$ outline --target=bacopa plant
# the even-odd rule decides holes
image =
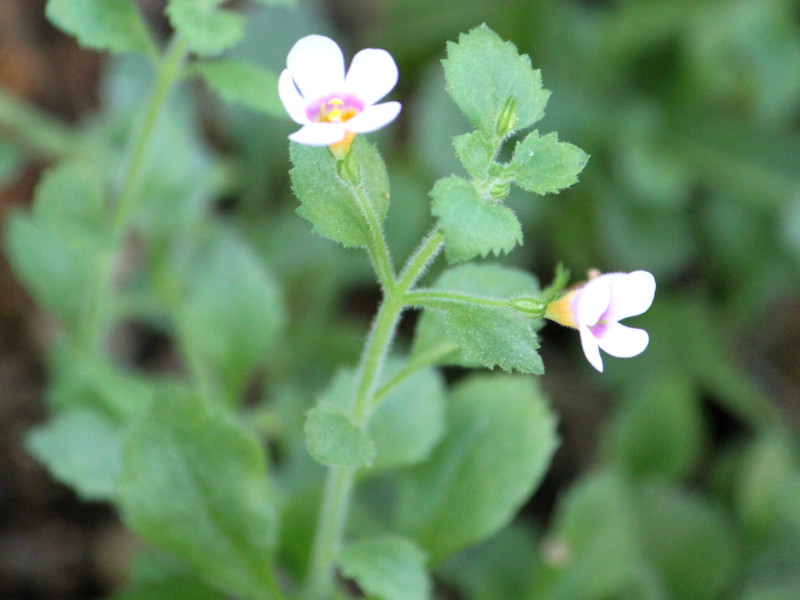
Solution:
[[[656,282],[649,272],[598,274],[570,289],[565,269],[544,289],[532,272],[492,262],[491,257],[510,252],[523,243],[521,222],[506,202],[513,185],[533,196],[553,194],[576,183],[589,157],[574,145],[531,128],[542,118],[549,95],[530,59],[483,24],[447,44],[443,65],[445,89],[474,129],[452,140],[463,171],[438,180],[430,191],[430,228],[411,254],[400,263],[384,235],[391,194],[386,164],[367,134],[393,124],[402,106],[388,97],[402,75],[386,50],[361,49],[348,67],[336,41],[314,33],[294,43],[279,76],[249,62],[219,55],[239,41],[245,19],[216,0],[168,0],[166,8],[173,38],[162,44],[129,0],[49,0],[48,19],[85,46],[138,57],[151,79],[144,96],[69,134],[72,151],[44,174],[31,211],[14,213],[5,226],[8,255],[35,298],[61,325],[49,359],[49,420],[29,436],[28,450],[83,498],[113,503],[127,526],[150,545],[118,599],[217,598],[322,600],[363,597],[397,600],[433,599],[433,569],[506,528],[540,483],[557,446],[556,419],[531,375],[543,375],[539,331],[546,318],[577,330],[588,362],[602,372],[600,349],[615,357],[633,357],[646,349],[648,333],[618,323],[651,307]],[[343,361],[330,372],[301,356],[309,350],[285,333],[289,317],[281,280],[251,238],[212,211],[212,199],[220,192],[220,158],[195,135],[189,79],[199,77],[225,100],[301,125],[287,142],[297,214],[312,226],[290,240],[296,252],[314,236],[367,254],[382,295],[358,361]],[[171,337],[182,362],[179,374],[153,376],[126,368],[107,351],[111,333],[128,319],[148,320]],[[255,373],[269,372],[258,411],[243,402]],[[393,344],[403,314],[420,310],[411,343]],[[448,385],[439,368],[449,364],[475,370]],[[279,375],[282,363],[294,359],[304,367]],[[122,261],[135,241],[139,262]],[[311,344],[325,345],[325,331],[314,330]],[[436,277],[425,276],[436,261],[443,264]],[[307,385],[329,377],[309,395]]]

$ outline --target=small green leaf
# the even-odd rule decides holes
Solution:
[[[232,398],[237,398],[255,368],[267,360],[267,354],[284,320],[284,310],[277,283],[263,264],[232,230],[220,229],[207,237],[196,240],[194,245],[186,244],[187,255],[178,275],[183,283],[183,294],[176,317],[180,322],[184,345],[217,373]]]
[[[439,218],[440,227],[445,236],[445,249],[448,260],[452,263],[462,262],[480,255],[484,257],[491,253],[498,255],[502,252],[508,253],[518,244],[522,244],[522,233],[521,226],[513,211],[501,204],[484,199],[469,182],[459,177],[452,176],[438,180],[430,193],[433,199],[432,210],[433,215]]]
[[[214,56],[237,44],[243,36],[244,19],[239,15],[230,11],[219,9],[222,0],[169,0],[166,11],[171,24],[181,35],[190,50],[201,56]]]
[[[361,589],[369,596],[387,600],[426,600],[430,597],[431,587],[425,568],[425,555],[410,541],[401,537],[382,537],[358,541],[347,545],[342,549],[341,560],[341,568],[344,575],[356,581]]]
[[[388,393],[371,416],[368,425],[370,436],[375,442],[376,458],[370,472],[391,469],[416,463],[426,458],[444,433],[445,417],[444,385],[438,372],[433,369],[425,369],[416,372]],[[389,364],[386,379],[390,380],[393,373],[399,370],[400,365]]]
[[[130,52],[147,52],[152,44],[146,27],[136,6],[129,0],[48,0],[45,11],[48,20],[67,33],[75,36],[82,46],[119,53]]]
[[[103,228],[104,214],[104,193],[102,176],[97,170],[90,166],[78,163],[63,163],[45,173],[36,190],[35,200],[32,213],[35,219],[41,224],[50,227],[63,236],[78,240],[97,237],[97,230]]]
[[[278,78],[274,73],[249,62],[234,60],[214,60],[216,61],[200,62],[193,66],[200,74],[208,85],[222,97],[226,102],[242,104],[256,111],[275,116],[284,117],[286,113],[278,96],[277,87]]]
[[[375,447],[368,433],[357,425],[343,413],[329,406],[319,406],[312,409],[307,413],[305,425],[306,446],[310,455],[318,462],[327,466],[336,466],[354,469],[371,465],[375,457]]]
[[[609,446],[615,463],[626,469],[631,476],[639,478],[658,477],[675,481],[693,471],[703,446],[703,423],[696,392],[686,377],[679,374],[670,373],[654,378],[645,385],[637,386],[636,392],[628,400],[627,404],[616,412],[609,437]]]
[[[517,370],[528,373],[541,374],[545,370],[537,351],[539,346],[534,329],[535,321],[513,309],[491,308],[475,305],[454,304],[444,309],[426,309],[418,324],[413,347],[413,355],[419,355],[446,344],[456,344],[461,350],[459,354],[449,355],[446,361],[466,366],[500,367],[505,370]],[[434,288],[499,299],[537,295],[539,291],[538,283],[530,274],[511,268],[494,265],[479,265],[467,264],[452,268],[445,272],[435,284]],[[491,295],[487,296],[486,290],[491,290]]]
[[[637,498],[639,523],[636,531],[642,542],[643,554],[658,574],[667,591],[666,597],[687,600],[713,600],[721,597],[741,571],[738,554],[737,540],[725,514],[701,498],[688,495],[684,492],[661,485],[652,485],[643,489]],[[703,577],[696,577],[697,573],[702,573]]]
[[[270,598],[272,582],[269,566],[276,535],[276,519],[273,495],[267,485],[265,457],[259,441],[232,421],[226,413],[211,410],[196,398],[177,396],[158,399],[152,403],[149,412],[130,432],[123,451],[123,471],[118,483],[119,502],[125,521],[132,530],[154,545],[177,555],[204,574],[212,584],[229,593],[251,600]]]
[[[116,478],[122,467],[122,433],[119,426],[97,412],[84,409],[75,409],[58,414],[45,424],[34,429],[27,438],[26,444],[30,452],[60,481],[73,487],[83,499],[91,501],[108,501],[114,499]]]
[[[535,531],[520,520],[512,523],[491,538],[458,554],[436,569],[438,577],[461,592],[461,596],[475,600],[531,600],[539,597],[532,593],[537,581],[541,579],[541,541]]]
[[[552,530],[543,546],[552,568],[550,572],[542,575],[548,578],[547,593],[538,595],[549,600],[569,600],[575,598],[612,598],[622,596],[622,591],[634,580],[636,571],[642,568],[639,543],[636,535],[635,504],[632,491],[618,473],[602,472],[580,480],[560,500]]]
[[[102,257],[87,249],[76,247],[57,235],[52,229],[40,224],[29,216],[21,213],[12,213],[5,218],[4,241],[8,254],[17,274],[41,305],[54,314],[67,328],[76,328],[88,306],[88,293],[101,267]]]
[[[515,370],[524,373],[540,375],[544,373],[544,365],[538,353],[539,343],[533,330],[531,320],[509,309],[502,310],[473,306],[459,306],[448,310],[445,322],[448,337],[460,347],[467,362],[489,368],[497,366],[508,372]]]
[[[523,189],[539,194],[555,193],[577,182],[578,176],[588,161],[588,155],[579,148],[566,142],[559,142],[555,132],[540,137],[535,129],[516,145],[509,169],[513,174],[515,182]]]
[[[457,156],[466,169],[475,179],[480,180],[486,177],[490,166],[497,150],[495,144],[481,132],[477,130],[473,132],[457,136],[453,138],[453,143]]]
[[[448,408],[448,433],[427,461],[411,468],[401,474],[397,514],[401,530],[409,532],[435,563],[471,544],[490,536],[509,522],[540,481],[556,447],[555,420],[530,378],[506,375],[495,376],[485,374],[470,377],[453,389]]]
[[[369,239],[368,226],[361,209],[362,196],[370,202],[379,220],[383,220],[388,209],[389,195],[389,183],[384,162],[374,145],[369,144],[362,136],[356,136],[350,150],[350,156],[358,163],[361,185],[357,188],[341,177],[337,168],[337,162],[328,148],[291,144],[290,151],[293,167],[290,172],[294,191],[302,205],[296,211],[312,224],[316,233],[347,246],[364,246]]]
[[[530,58],[526,55],[520,55],[512,43],[503,41],[498,35],[483,24],[460,37],[458,43],[449,42],[447,46],[447,58],[443,61],[448,91],[455,102],[475,127],[492,139],[496,136],[498,121],[512,96],[516,97],[517,122],[514,130],[521,130],[533,124],[543,116],[549,92],[543,89],[540,72],[531,67]]]

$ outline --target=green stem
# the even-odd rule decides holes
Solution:
[[[359,207],[367,223],[371,240],[368,245],[368,250],[380,283],[384,290],[389,290],[395,287],[395,277],[391,258],[380,221],[375,212],[373,205],[365,195],[363,190],[359,185],[354,186],[359,202]]]
[[[112,229],[114,249],[109,250],[91,292],[91,298],[87,305],[87,320],[82,334],[84,348],[93,353],[99,350],[103,334],[109,322],[111,310],[111,287],[118,253],[124,242],[124,234],[135,206],[135,191],[142,171],[143,161],[149,147],[158,117],[168,93],[181,74],[181,66],[186,53],[185,45],[178,39],[174,39],[158,66],[158,74],[154,89],[145,111],[143,122],[132,142],[131,157],[126,169],[114,209]]]
[[[427,289],[409,292],[405,296],[405,300],[407,304],[424,308],[446,308],[455,304],[474,306],[480,306],[495,309],[506,309],[510,307],[510,302],[506,299],[500,299],[481,297],[459,292],[454,292],[443,290]]]
[[[392,287],[384,287],[384,296],[364,348],[357,376],[356,397],[351,416],[354,422],[360,426],[364,426],[375,406],[376,389],[383,365],[405,305],[405,298],[408,291],[439,252],[444,238],[434,230],[423,242],[418,249],[410,258],[399,279],[395,281],[392,276]],[[356,470],[333,466],[328,473],[304,591],[305,600],[325,600],[330,597],[333,588],[336,564],[343,539],[345,526],[353,491]],[[376,219],[380,235],[371,236],[369,251],[377,267],[376,256],[389,256],[380,226]]]
[[[458,349],[458,345],[451,343],[444,343],[428,350],[415,355],[411,357],[401,370],[396,373],[390,380],[386,382],[377,389],[374,394],[374,403],[379,404],[382,399],[409,377],[418,371],[429,366],[436,365],[439,361],[448,356]]]
[[[135,193],[139,178],[156,123],[168,93],[181,74],[183,64],[187,51],[185,44],[179,37],[175,37],[163,57],[158,67],[158,75],[152,95],[146,109],[141,126],[132,148],[131,157],[118,195],[114,225],[114,232],[119,235],[123,231],[134,208]]]

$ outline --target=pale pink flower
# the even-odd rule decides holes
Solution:
[[[337,43],[325,36],[309,35],[297,41],[288,54],[287,67],[281,74],[279,80],[279,96],[290,117],[302,127],[288,137],[294,142],[315,146],[327,146],[343,144],[346,151],[355,134],[372,132],[395,120],[402,106],[397,101],[375,104],[393,89],[398,79],[398,69],[390,53],[380,49],[364,49],[356,54],[346,75],[343,55]]]
[[[656,285],[653,275],[646,271],[636,271],[629,273],[612,273],[594,276],[588,281],[549,305],[545,316],[561,324],[578,330],[584,354],[592,366],[602,373],[603,367],[600,349],[615,357],[628,358],[640,354],[648,345],[649,337],[646,331],[621,325],[619,320],[646,312],[651,305],[654,297]]]

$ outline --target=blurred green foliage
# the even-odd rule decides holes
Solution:
[[[441,151],[471,127],[446,95],[442,64],[446,42],[483,21],[529,56],[552,94],[539,132],[556,132],[591,155],[578,184],[557,196],[531,197],[513,189],[509,200],[522,224],[523,249],[498,260],[546,275],[560,259],[576,273],[595,267],[605,271],[650,270],[659,282],[655,303],[636,323],[650,331],[650,348],[635,360],[612,361],[602,377],[583,363],[577,337],[548,351],[553,325],[542,331],[547,388],[581,406],[612,398],[592,459],[552,480],[571,482],[548,491],[557,496],[553,513],[533,510],[497,536],[436,566],[440,585],[473,600],[674,599],[794,600],[800,596],[800,315],[800,0],[501,0],[363,0],[350,3],[299,2],[292,7],[245,4],[243,41],[224,56],[280,72],[290,45],[307,32],[335,34],[347,52],[367,46],[388,49],[398,61],[403,112],[399,125],[371,136],[386,157],[393,198],[386,219],[387,237],[399,260],[409,253],[430,222],[430,189],[435,179],[464,171],[453,153]],[[136,272],[127,273],[116,310],[120,320],[142,320],[183,342],[187,370],[197,372],[219,365],[204,385],[236,404],[257,372],[266,384],[247,410],[247,431],[203,412],[189,424],[232,441],[229,462],[249,471],[237,484],[252,487],[262,473],[250,427],[267,436],[277,457],[281,493],[292,501],[283,516],[284,535],[276,551],[291,574],[303,571],[320,478],[305,451],[301,435],[303,416],[342,363],[355,364],[373,305],[374,279],[366,258],[311,233],[288,187],[288,118],[276,119],[275,98],[256,99],[254,88],[230,90],[225,68],[199,66],[208,86],[183,84],[166,106],[145,164],[137,222],[147,250]],[[107,358],[88,357],[65,342],[51,357],[49,404],[70,409],[30,438],[30,451],[47,464],[71,447],[79,471],[96,458],[90,445],[119,448],[118,424],[158,393],[180,388],[178,381],[144,381]],[[35,213],[12,215],[5,229],[6,250],[20,259],[17,270],[45,308],[80,329],[80,292],[96,265],[77,261],[86,244],[104,249],[104,239],[61,239],[63,222],[101,219],[91,204],[74,213],[48,199],[66,170],[80,171],[67,182],[90,200],[100,191],[95,174],[67,164],[50,173],[40,186]],[[115,56],[106,62],[99,109],[72,132],[81,147],[102,148],[97,169],[119,173],[151,73],[139,57]],[[168,598],[177,589],[198,589],[197,597],[218,597],[176,566],[151,567],[121,599]],[[418,465],[397,511],[407,530],[425,531],[428,521],[407,506],[426,505],[439,476]],[[358,521],[369,534],[384,533],[374,514],[387,501],[380,474],[359,492]],[[109,498],[114,484],[89,472],[71,483],[87,498]],[[8,180],[29,149],[1,140],[0,176]],[[468,415],[480,377],[455,388]],[[376,537],[417,569],[415,548]],[[125,467],[139,477],[152,477],[144,451]],[[228,535],[239,544],[256,544],[233,518]],[[440,399],[438,374],[414,385]],[[353,548],[347,572],[371,572]],[[460,524],[465,541],[481,526],[479,515]],[[210,92],[219,86],[244,105],[226,105]],[[119,50],[150,43],[139,35],[118,41]],[[431,541],[430,548],[462,547],[458,539]],[[171,17],[176,28],[187,27],[177,1]],[[264,332],[257,347],[241,323]],[[214,54],[218,49],[198,44],[197,53]],[[73,266],[83,280],[62,277]],[[463,499],[470,490],[444,490]],[[244,295],[227,294],[238,281]],[[103,457],[119,469],[117,453]],[[58,145],[33,149],[58,154]],[[147,452],[166,451],[153,440]],[[192,311],[177,310],[186,298]]]

